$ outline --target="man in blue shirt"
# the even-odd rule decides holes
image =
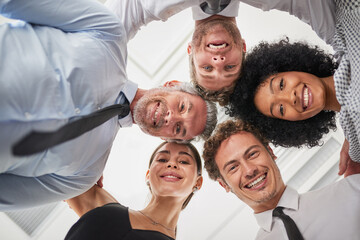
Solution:
[[[63,0],[59,1],[43,0],[35,1],[17,0],[9,1],[1,0],[0,5],[0,13],[6,17],[23,20],[13,23],[0,25],[0,45],[1,49],[0,80],[0,211],[7,211],[34,206],[73,197],[87,190],[99,179],[105,166],[114,139],[119,128],[131,126],[134,121],[147,133],[169,139],[189,140],[198,135],[206,136],[210,134],[216,122],[214,106],[189,90],[168,88],[149,90],[138,89],[136,84],[128,80],[126,75],[127,43],[141,26],[153,20],[164,20],[194,3],[177,0],[166,3],[150,2],[143,4],[141,0],[122,1],[117,10],[121,15],[120,19],[116,17],[105,7],[96,1],[82,0]],[[11,146],[29,132],[33,130],[52,131],[62,126],[75,117],[86,115],[97,110],[122,101],[124,97],[130,102],[130,114],[122,119],[115,117],[96,128],[74,139],[39,153],[25,157],[14,157],[11,152]]]

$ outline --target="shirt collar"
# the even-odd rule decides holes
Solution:
[[[299,195],[297,191],[292,188],[287,186],[277,205],[283,207],[287,209],[298,210],[299,204]],[[255,214],[254,215],[259,226],[267,232],[270,232],[272,227],[272,213],[273,209],[267,211]]]
[[[129,102],[130,105],[132,101],[133,101],[135,96],[138,89],[138,84],[131,81],[127,81],[121,91],[126,97]],[[131,110],[128,115],[120,119],[118,119],[118,121],[120,125],[120,127],[131,127],[133,124],[133,120],[131,112]]]

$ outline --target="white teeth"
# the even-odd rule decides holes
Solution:
[[[155,127],[156,124],[157,117],[158,113],[158,108],[157,108],[154,114],[154,116],[153,121]]]
[[[226,47],[226,43],[224,43],[220,45],[209,44],[209,47],[213,49],[218,49],[225,48]]]
[[[154,120],[156,121],[158,113],[158,111],[156,109],[154,116]]]
[[[167,175],[163,177],[172,178],[176,178],[177,180],[177,177],[171,175]]]
[[[308,89],[307,86],[304,90],[303,103],[304,101],[304,107],[305,109],[308,105],[309,101]]]
[[[265,178],[265,174],[261,176],[251,183],[247,185],[246,186],[246,187],[251,188],[252,187],[261,181]]]

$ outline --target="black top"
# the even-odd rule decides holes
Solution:
[[[136,240],[143,240],[147,239],[156,240],[174,240],[174,239],[164,234],[157,231],[147,230],[132,229],[129,218],[128,208],[118,203],[110,203],[100,207],[96,208],[86,213],[72,226],[65,238],[69,240],[74,239],[85,239],[89,240],[94,239],[107,239]]]

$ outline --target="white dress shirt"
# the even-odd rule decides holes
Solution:
[[[295,222],[303,236],[307,240],[360,240],[360,174],[355,174],[318,190],[308,192],[303,194],[299,194],[293,189],[287,186],[277,206],[284,207],[284,213],[290,216]],[[260,228],[256,238],[258,240],[286,240],[288,239],[284,225],[281,219],[272,216],[273,209],[258,214],[254,214]]]
[[[332,43],[335,31],[335,5],[334,0],[231,0],[231,2],[223,11],[217,14],[225,16],[232,17],[238,16],[239,2],[245,3],[257,8],[267,11],[274,9],[286,12],[297,17],[302,21],[310,25],[314,31],[318,34],[318,36],[326,42],[331,45]],[[194,20],[200,20],[209,17],[210,15],[203,12],[199,6],[192,7]]]

